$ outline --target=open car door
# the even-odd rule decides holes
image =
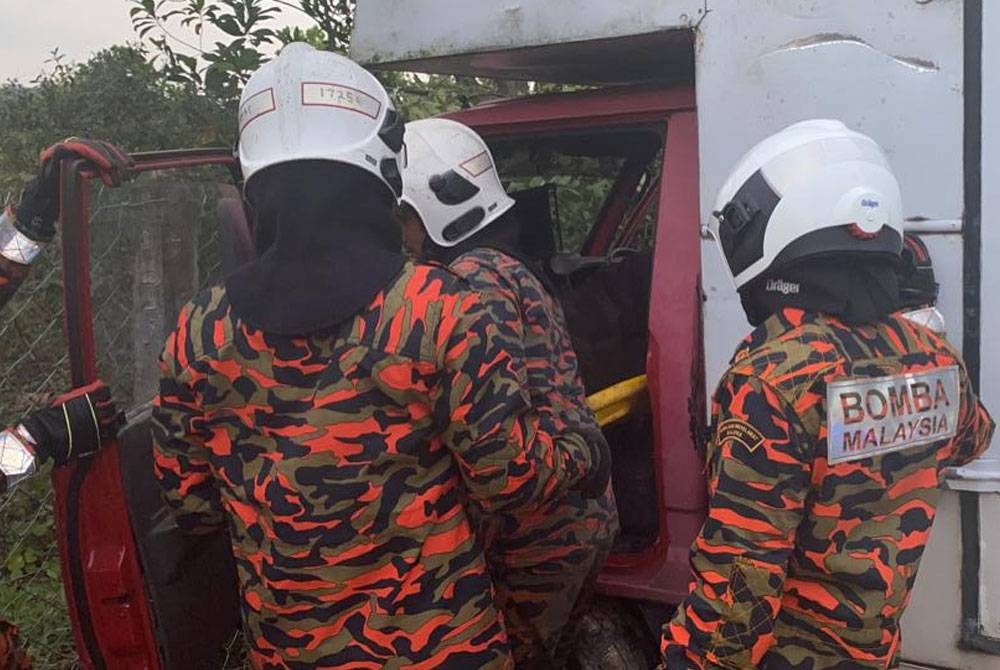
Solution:
[[[94,457],[54,471],[55,509],[62,574],[78,653],[84,668],[220,668],[235,640],[239,619],[236,575],[227,533],[193,536],[180,533],[160,498],[152,467],[150,412],[158,381],[157,357],[182,305],[199,290],[214,283],[250,256],[250,236],[237,187],[238,172],[230,149],[135,154],[137,177],[119,188],[108,188],[85,171],[85,161],[65,161],[62,172],[62,234],[65,317],[72,385],[77,387],[100,377],[110,385],[119,408],[126,410],[128,420],[119,437]]]

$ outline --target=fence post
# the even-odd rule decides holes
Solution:
[[[185,184],[161,182],[153,188],[151,194],[153,201],[159,204],[152,208],[149,216],[141,216],[136,222],[138,239],[133,288],[133,401],[142,403],[156,394],[159,376],[157,361],[166,335],[173,329],[181,306],[198,290],[198,203],[194,202],[195,190]]]

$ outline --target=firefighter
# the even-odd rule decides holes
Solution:
[[[916,234],[906,233],[904,237],[899,273],[900,307],[904,312],[903,316],[942,335],[946,333],[946,323],[943,315],[936,306],[938,297],[939,287],[936,281],[930,254],[924,242]]]
[[[587,402],[562,310],[516,245],[518,224],[511,211],[515,203],[504,190],[487,145],[472,129],[452,120],[426,118],[406,125],[407,161],[399,216],[408,252],[446,264],[478,291],[495,321],[504,321],[521,340],[527,365],[531,403],[559,432],[575,427],[591,431],[599,430]],[[618,528],[617,512],[610,486],[601,496],[587,500],[578,491],[524,514],[507,517],[493,526],[480,524],[479,532],[489,550],[487,556],[517,668],[562,668],[572,637],[566,625],[577,617],[604,562]]]
[[[399,165],[405,127],[378,80],[349,59],[299,43],[288,46],[249,79],[241,98],[239,155],[256,230],[257,258],[186,305],[161,357],[162,380],[154,411],[155,472],[181,527],[193,533],[228,524],[241,585],[244,630],[257,668],[377,668],[450,669],[511,667],[509,649],[482,552],[475,539],[465,505],[489,516],[541,504],[574,487],[591,494],[605,489],[610,474],[606,443],[576,432],[552,436],[529,406],[521,344],[502,324],[493,324],[479,298],[444,268],[409,262],[401,252],[401,235],[391,212],[402,189]]]
[[[689,595],[663,630],[662,651],[665,668],[882,669],[898,667],[899,625],[934,518],[943,469],[972,461],[988,446],[994,424],[977,399],[958,353],[943,337],[901,315],[896,266],[903,239],[899,187],[878,144],[835,120],[812,120],[795,124],[756,145],[736,166],[720,192],[711,225],[754,331],[739,346],[713,398],[714,433],[707,452],[708,515],[692,548],[693,576]]]
[[[122,419],[111,400],[110,389],[99,381],[58,397],[51,407],[34,411],[13,427],[0,431],[0,494],[34,474],[38,464],[51,459],[56,465],[64,465],[72,459],[89,456],[96,452],[104,441],[113,438]],[[70,138],[49,148],[41,154],[39,174],[28,182],[17,205],[5,209],[0,215],[0,311],[19,288],[42,249],[55,237],[55,222],[59,214],[59,165],[64,158],[85,158],[106,183],[116,185],[127,176],[132,166],[132,160],[112,145],[100,141]],[[24,670],[31,667],[30,659],[18,646],[18,628],[0,617],[0,670]]]

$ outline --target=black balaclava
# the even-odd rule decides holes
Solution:
[[[388,188],[374,176],[354,166],[327,161],[305,160],[276,165],[253,176],[247,186],[247,198],[253,209],[257,258],[230,275],[225,282],[234,312],[252,326],[268,332],[285,335],[304,335],[336,326],[368,305],[400,272],[404,264],[400,229],[392,217],[393,199]]]
[[[897,260],[889,255],[838,254],[834,255],[803,258],[776,271],[768,272],[740,290],[741,301],[750,323],[756,327],[782,309],[792,307],[834,316],[849,325],[860,325],[874,322],[900,308],[897,268]]]
[[[448,265],[463,255],[476,249],[486,247],[498,250],[516,259],[530,269],[548,291],[552,292],[553,287],[541,261],[534,259],[523,247],[521,229],[523,222],[513,208],[482,229],[453,247],[446,247],[436,244],[428,237],[424,246],[425,253],[432,259]]]

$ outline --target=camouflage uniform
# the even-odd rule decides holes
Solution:
[[[662,651],[666,668],[858,670],[865,668],[896,668],[900,636],[898,624],[909,597],[936,510],[943,469],[970,461],[987,447],[994,426],[974,394],[957,352],[941,337],[895,314],[866,327],[849,327],[834,318],[789,308],[769,318],[741,344],[714,397],[715,435],[708,452],[709,507],[707,519],[692,549],[693,581],[690,594],[664,629]],[[955,437],[888,453],[831,463],[827,437],[827,385],[835,380],[882,377],[942,369],[956,365],[960,399]]]
[[[394,668],[423,669],[510,668],[505,630],[497,610],[481,547],[477,544],[463,502],[469,502],[484,514],[508,512],[550,500],[590,472],[590,448],[576,435],[561,437],[557,447],[529,411],[518,342],[490,321],[477,296],[446,269],[406,263],[400,275],[365,308],[333,330],[300,338],[267,334],[249,327],[232,313],[224,287],[211,289],[185,307],[162,357],[161,392],[155,409],[156,469],[167,500],[178,512],[178,524],[192,531],[228,522],[241,583],[244,622],[255,666],[269,668]]]
[[[488,560],[517,666],[550,668],[563,660],[552,656],[563,651],[560,638],[573,615],[575,603],[583,603],[606,558],[618,529],[617,511],[610,485],[604,496],[587,501],[576,491],[528,514],[507,517],[501,527],[481,530],[487,536]],[[573,426],[597,427],[589,408],[562,310],[533,273],[523,263],[498,250],[483,246],[465,253],[453,261],[450,267],[478,290],[496,322],[505,323],[522,336],[531,402],[559,433]]]

